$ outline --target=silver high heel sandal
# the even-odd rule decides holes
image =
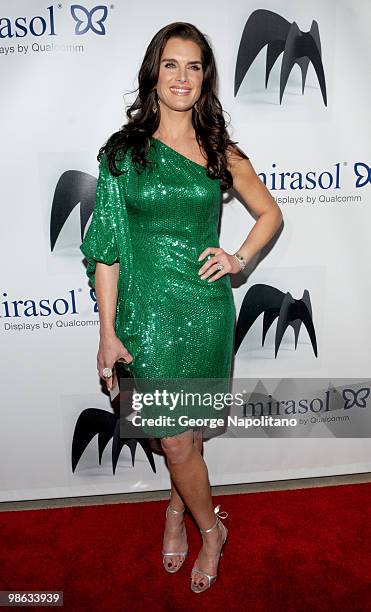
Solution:
[[[191,570],[191,590],[194,592],[199,593],[204,591],[211,587],[211,586],[216,580],[218,574],[212,575],[207,573],[195,566]],[[228,514],[227,512],[219,512],[220,508],[220,504],[214,508],[214,512],[217,516],[215,524],[211,528],[207,529],[200,529],[200,533],[208,533],[212,531],[219,523],[223,526],[224,532],[224,539],[220,551],[220,557],[224,556],[223,555],[223,549],[228,535],[228,531],[224,524],[220,522],[220,518],[221,519],[227,518]],[[207,578],[208,582],[207,586],[204,588],[204,581],[201,580],[200,584],[195,584],[192,580],[192,574],[198,573]],[[203,586],[199,586],[201,583]]]
[[[182,566],[187,555],[188,551],[188,545],[186,550],[181,552],[166,552],[162,551],[163,559],[163,564],[166,571],[170,573],[174,573],[178,571]],[[172,556],[180,556],[182,557],[181,561],[177,564],[169,566],[166,558]],[[174,510],[169,504],[166,510],[166,518],[169,511],[175,514],[183,514],[185,511],[185,507],[182,511]]]

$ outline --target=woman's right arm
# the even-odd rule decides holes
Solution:
[[[97,357],[97,366],[100,377],[103,378],[103,369],[107,367],[113,369],[114,364],[118,359],[122,359],[127,362],[132,362],[132,356],[117,337],[115,331],[115,322],[118,293],[117,286],[120,264],[119,262],[108,265],[97,261],[95,273],[95,291],[99,314],[100,330],[100,339]],[[113,377],[105,380],[108,391],[115,385],[115,379]]]

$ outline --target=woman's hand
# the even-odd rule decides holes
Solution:
[[[105,382],[108,390],[110,390],[116,385],[116,375],[113,367],[116,361],[120,360],[126,363],[130,363],[133,359],[132,355],[128,351],[115,334],[109,337],[101,337],[97,357],[97,368],[100,376]],[[110,368],[113,372],[113,376],[109,378],[103,378],[103,368]]]
[[[234,255],[225,252],[224,249],[215,247],[207,247],[200,255],[198,261],[202,260],[209,254],[213,255],[200,269],[198,273],[202,279],[206,279],[212,274],[214,275],[207,282],[212,282],[218,279],[228,273],[235,274],[241,271],[241,267]],[[224,267],[220,270],[217,269],[220,263]]]

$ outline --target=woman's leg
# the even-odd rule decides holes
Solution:
[[[185,505],[177,489],[173,479],[170,474],[171,485],[170,504],[174,509],[178,510],[182,510]],[[201,434],[197,431],[194,431],[193,436],[193,443],[202,455],[202,451],[203,443]]]
[[[181,434],[161,439],[161,445],[165,453],[170,474],[179,495],[192,514],[199,528],[207,529],[214,525],[216,519],[212,499],[207,467],[199,450],[193,442],[193,432],[189,430]],[[220,551],[223,541],[223,527],[219,527],[206,534],[202,534],[203,544],[196,562],[199,569],[211,574],[216,574]],[[196,584],[205,583],[205,578],[200,574],[195,574],[193,579]]]
[[[166,520],[163,541],[163,549],[168,552],[185,550],[187,543],[184,522],[184,514],[179,515],[169,512]],[[171,486],[170,501],[170,506],[176,510],[181,511],[186,507],[177,489],[174,481],[170,473]],[[169,567],[173,567],[182,562],[182,557],[178,555],[174,555],[174,557],[168,557],[167,560]],[[202,452],[202,437],[195,432],[194,431],[193,443],[200,452]]]

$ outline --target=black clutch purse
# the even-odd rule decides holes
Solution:
[[[130,373],[126,369],[123,361],[117,360],[114,365],[113,369],[115,376],[115,383],[110,392],[110,396],[112,403],[115,399],[117,402],[120,398],[120,392],[127,391],[132,388],[132,385],[130,384],[132,377]]]

